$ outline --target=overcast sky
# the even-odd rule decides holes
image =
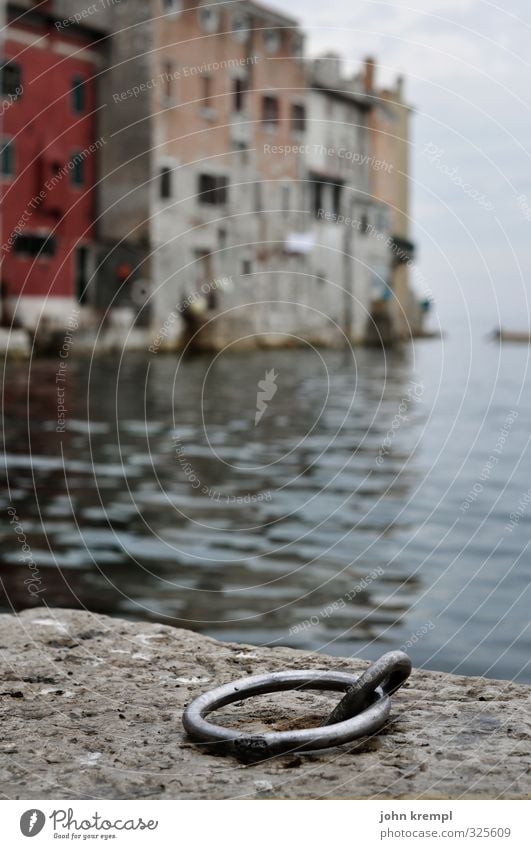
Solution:
[[[401,72],[407,77],[406,94],[416,110],[412,140],[412,177],[414,184],[414,229],[419,248],[419,275],[429,283],[437,302],[437,316],[446,327],[469,311],[479,331],[492,329],[498,322],[498,309],[504,326],[528,327],[531,296],[531,122],[530,118],[531,84],[531,3],[527,0],[506,0],[505,7],[486,0],[353,0],[272,0],[271,4],[298,18],[308,34],[308,49],[311,54],[333,49],[342,53],[352,67],[371,54],[378,58],[380,81],[388,82]],[[468,187],[470,198],[457,181],[462,180]],[[518,198],[525,194],[528,207]]]

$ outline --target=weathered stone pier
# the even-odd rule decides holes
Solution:
[[[460,799],[529,798],[531,794],[531,688],[505,682],[415,670],[404,688],[394,695],[390,724],[378,735],[340,748],[318,753],[292,754],[251,765],[199,751],[184,735],[180,719],[185,705],[200,692],[240,677],[288,669],[334,669],[352,671],[364,669],[365,662],[282,648],[268,649],[221,643],[191,632],[154,624],[125,621],[79,611],[39,608],[14,616],[0,615],[0,705],[2,734],[0,740],[0,791],[4,798],[51,799],[250,799]],[[215,721],[250,731],[316,726],[338,701],[337,693],[291,692],[259,697],[217,712]]]

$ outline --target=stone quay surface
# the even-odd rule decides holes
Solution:
[[[361,671],[367,662],[284,648],[266,648],[219,642],[192,632],[155,624],[127,621],[85,612],[41,607],[14,615],[0,615],[0,708],[2,719],[0,746],[0,791],[6,799],[256,799],[519,799],[531,797],[531,688],[503,681],[458,676],[415,669],[406,686],[394,695],[390,721],[379,734],[336,749],[306,754],[294,753],[250,765],[200,750],[187,739],[181,724],[182,709],[196,696],[220,684],[251,675],[290,669]],[[219,710],[215,721],[250,732],[318,725],[338,701],[337,693],[290,692],[263,696]]]

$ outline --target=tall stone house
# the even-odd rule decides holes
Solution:
[[[313,220],[314,244],[311,259],[318,276],[326,282],[329,315],[337,314],[340,326],[347,339],[356,342],[365,341],[373,325],[372,304],[390,289],[391,282],[391,257],[387,242],[390,232],[390,217],[388,205],[383,198],[378,200],[372,194],[372,170],[377,167],[389,167],[387,162],[377,162],[373,149],[372,117],[373,105],[372,92],[367,91],[358,76],[346,76],[343,72],[341,58],[332,52],[317,59],[310,65],[308,95],[308,130],[306,164],[308,179],[308,201]],[[382,235],[381,239],[368,237],[375,227]]]
[[[72,27],[62,31],[55,26],[55,14],[52,2],[30,3],[4,3],[2,9],[0,147],[1,238],[0,243],[1,312],[3,324],[32,329],[40,325],[64,325],[88,298],[90,279],[97,255],[97,198],[95,189],[98,152],[104,143],[98,139],[96,78],[101,58],[95,34],[84,28]]]

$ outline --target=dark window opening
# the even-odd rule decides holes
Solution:
[[[50,257],[55,255],[56,245],[55,239],[47,235],[29,234],[18,234],[15,239],[13,248],[15,253],[19,255],[36,256],[38,255]]]
[[[333,184],[332,190],[333,192],[333,211],[335,216],[339,216],[341,213],[341,203],[342,191],[343,185],[335,183],[337,184]]]
[[[362,214],[361,216],[360,225],[360,229],[363,234],[367,233],[369,229],[369,220],[367,214]]]
[[[6,62],[0,69],[0,86],[2,95],[18,99],[22,93],[22,74],[20,66],[12,62]]]
[[[172,100],[173,90],[173,78],[174,74],[173,69],[173,65],[170,61],[165,61],[162,65],[162,73],[164,89],[164,97],[168,100]]]
[[[80,77],[75,77],[72,82],[72,108],[75,113],[80,114],[84,112],[86,107],[86,89],[85,80]]]
[[[339,183],[334,183],[325,179],[314,178],[313,185],[313,209],[315,217],[320,218],[324,218],[328,215],[332,215],[336,218],[341,215],[341,205],[343,184]]]
[[[5,138],[2,143],[0,152],[1,164],[1,174],[5,177],[13,177],[15,173],[15,152],[14,141]]]
[[[216,290],[211,287],[208,292],[207,297],[207,309],[210,311],[216,310],[218,307],[218,294]]]
[[[81,304],[85,304],[87,300],[89,276],[88,272],[89,266],[89,249],[83,245],[77,248],[75,256],[75,276],[77,300]]]
[[[243,111],[245,103],[245,97],[247,90],[247,80],[241,78],[237,78],[234,80],[233,91],[233,95],[234,109],[237,113]]]
[[[170,199],[172,196],[172,169],[169,167],[163,167],[160,171],[160,195],[161,199]]]
[[[319,217],[320,212],[323,208],[323,183],[316,180],[313,184],[313,198],[314,202],[313,204],[315,217]]]
[[[226,204],[228,197],[228,178],[224,176],[203,174],[199,175],[199,186],[198,190],[199,200],[200,204],[215,205]]]
[[[242,262],[242,275],[250,275],[252,272],[252,264],[251,260],[245,258]]]
[[[291,112],[291,121],[292,131],[295,132],[304,133],[306,129],[306,111],[304,106],[299,104],[293,104]]]
[[[209,75],[203,75],[201,79],[202,79],[202,104],[203,108],[211,108],[212,88],[212,77]]]
[[[71,184],[75,187],[83,187],[85,184],[85,162],[80,151],[73,156],[71,162],[72,166],[71,173]]]
[[[273,126],[277,125],[279,121],[279,102],[277,98],[270,96],[264,96],[262,103],[262,119],[263,123]]]

